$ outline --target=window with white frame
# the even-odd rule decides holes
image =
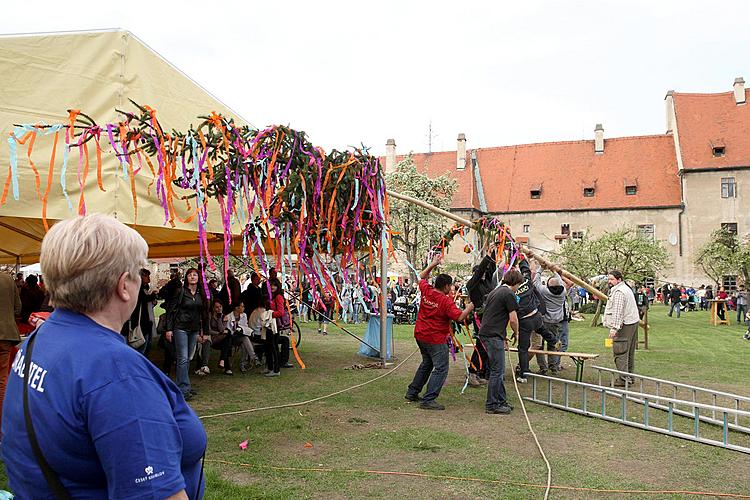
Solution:
[[[736,182],[734,177],[725,177],[721,179],[721,198],[735,198],[737,195],[737,189]]]

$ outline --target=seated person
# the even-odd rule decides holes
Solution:
[[[257,365],[259,362],[252,344],[251,339],[252,332],[248,324],[248,320],[244,310],[244,303],[240,301],[233,303],[232,312],[224,318],[227,328],[232,335],[234,344],[242,347],[243,351],[242,359],[240,363],[240,371],[244,373],[248,370],[250,364]]]
[[[196,350],[196,369],[195,374],[201,376],[205,376],[210,374],[210,370],[208,366],[212,341],[221,333],[225,330],[223,322],[223,308],[220,301],[214,300],[212,308],[209,323],[209,332],[203,335],[198,335]]]
[[[220,351],[220,359],[218,365],[220,369],[223,369],[226,375],[233,375],[231,368],[232,338],[231,331],[227,327],[226,320],[222,317],[223,311],[223,307],[220,300],[216,299],[213,306],[211,317],[209,323],[209,332],[211,348],[215,349]]]

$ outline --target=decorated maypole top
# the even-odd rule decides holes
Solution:
[[[5,203],[12,185],[14,198],[18,199],[18,148],[25,145],[29,166],[34,172],[37,196],[42,203],[41,218],[48,229],[46,213],[47,201],[61,149],[62,159],[60,183],[71,212],[83,215],[97,207],[87,207],[83,192],[94,162],[99,190],[106,191],[102,176],[102,155],[111,149],[131,190],[134,218],[138,217],[137,176],[148,177],[148,194],[154,193],[163,208],[164,225],[174,227],[176,221],[197,224],[201,261],[213,268],[208,242],[208,224],[212,214],[208,204],[217,202],[223,231],[225,271],[233,239],[242,239],[242,254],[260,274],[267,274],[268,265],[274,265],[282,276],[294,274],[309,281],[315,302],[322,304],[322,293],[337,297],[341,282],[355,281],[363,283],[372,266],[359,267],[357,260],[365,255],[372,265],[380,252],[389,251],[381,245],[381,231],[387,231],[388,208],[383,170],[378,160],[363,147],[326,152],[308,140],[305,133],[285,126],[275,126],[260,130],[236,125],[234,121],[214,112],[200,117],[200,125],[185,131],[167,131],[158,120],[156,108],[134,103],[134,112],[117,110],[122,120],[101,125],[79,110],[68,110],[68,122],[53,125],[39,124],[17,125],[8,139],[11,158],[1,203]],[[40,190],[40,176],[32,157],[35,142],[45,135],[54,141],[45,188]],[[66,184],[66,172],[71,161],[76,163],[80,193],[77,206],[70,200]],[[181,216],[176,204],[186,204],[187,216]],[[342,272],[353,263],[352,272]]]

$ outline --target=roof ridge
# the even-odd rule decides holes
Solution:
[[[711,93],[703,92],[705,93],[698,92],[692,93],[694,92],[674,92],[672,96],[679,96],[702,97],[706,97],[719,96],[732,95],[734,91],[726,91],[728,92]]]

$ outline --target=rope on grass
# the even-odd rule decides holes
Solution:
[[[415,354],[420,351],[417,349],[409,355],[402,361],[392,369],[368,381],[334,392],[330,394],[304,401],[292,403],[243,410],[207,415],[199,417],[201,420],[242,414],[261,411],[293,407],[300,406],[326,399],[367,385],[383,378],[394,372],[410,359]]]
[[[647,490],[625,489],[611,489],[557,485],[527,483],[501,480],[462,476],[455,476],[408,472],[359,469],[341,469],[318,467],[287,467],[241,463],[215,459],[206,459],[205,462],[249,468],[264,469],[286,472],[309,472],[332,473],[365,474],[388,476],[402,476],[436,480],[445,480],[473,482],[542,489],[552,488],[556,490],[601,493],[638,494],[661,495],[682,495],[705,496],[746,499],[750,499],[750,495],[731,493],[711,492],[680,490]]]
[[[506,351],[508,362],[511,369],[512,377],[515,389],[526,421],[529,429],[533,437],[537,447],[546,465],[547,471],[547,479],[546,488],[544,496],[544,499],[547,500],[552,487],[551,480],[551,466],[533,428],[527,413],[523,398],[520,393],[514,370],[512,368],[512,361],[510,355],[510,351]]]

